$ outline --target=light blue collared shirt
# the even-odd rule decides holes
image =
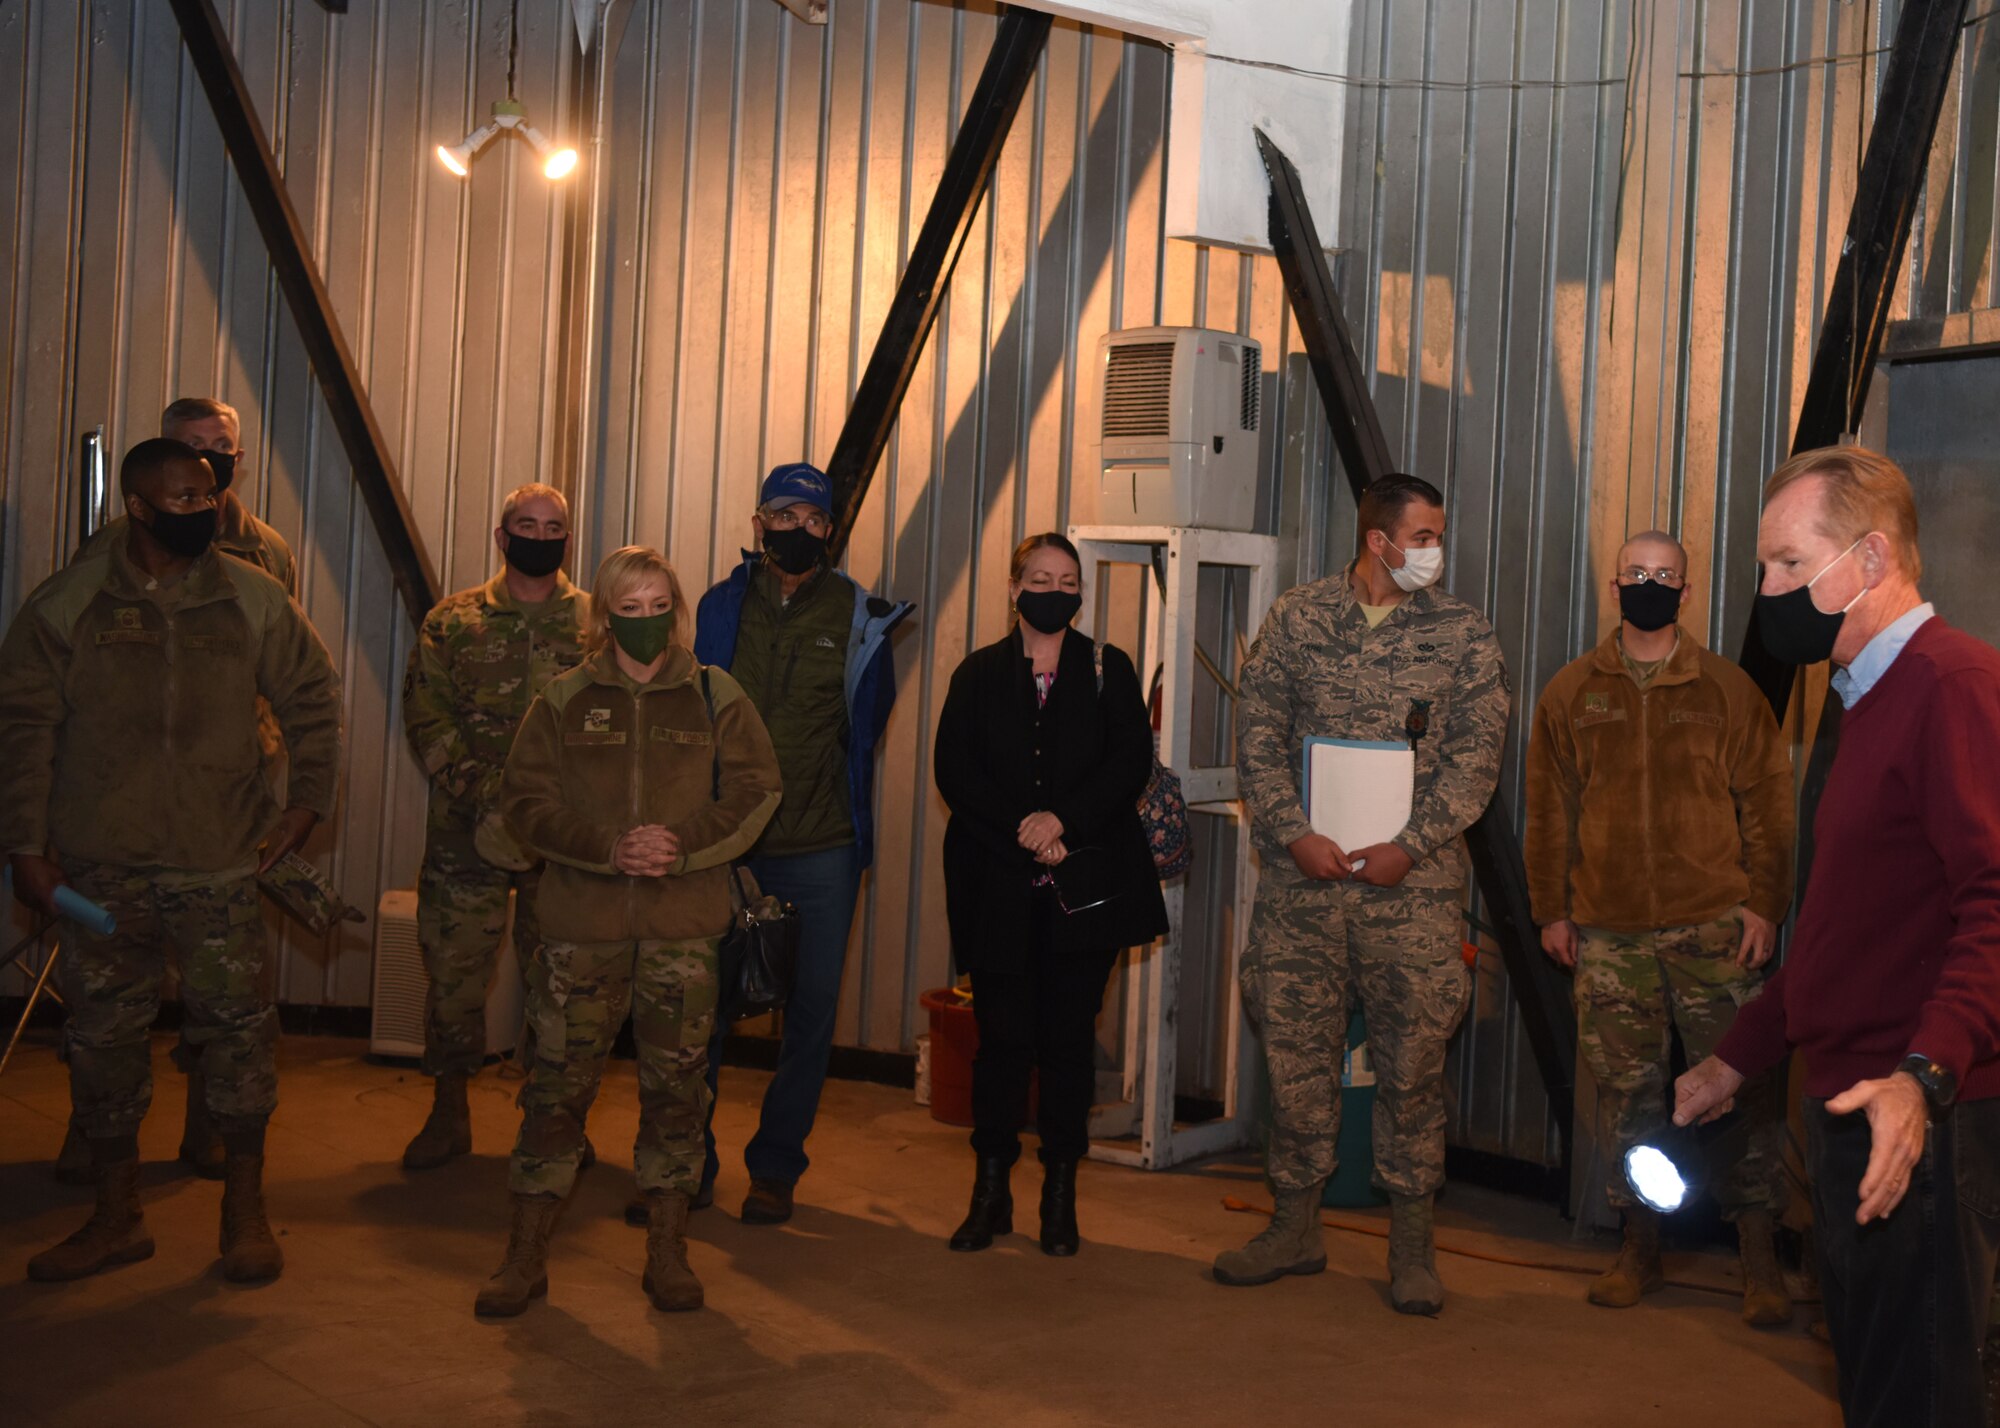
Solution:
[[[1875,686],[1897,658],[1922,624],[1934,616],[1934,606],[1927,601],[1912,609],[1881,631],[1868,642],[1850,665],[1833,673],[1830,685],[1846,708],[1851,708]]]

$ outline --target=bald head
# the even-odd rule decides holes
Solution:
[[[1633,567],[1642,567],[1650,571],[1669,568],[1684,579],[1688,565],[1687,551],[1678,540],[1664,531],[1650,530],[1630,536],[1620,550],[1616,568],[1621,572]]]

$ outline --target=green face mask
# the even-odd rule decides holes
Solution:
[[[632,659],[642,664],[650,664],[670,647],[674,629],[674,611],[646,616],[622,616],[614,613],[608,616],[610,632],[619,647]]]

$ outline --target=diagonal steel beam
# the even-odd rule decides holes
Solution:
[[[1842,251],[1825,308],[1791,447],[1792,454],[1835,445],[1843,434],[1856,431],[1893,304],[1907,242],[1919,203],[1939,117],[1953,77],[1953,65],[1970,0],[1906,0],[1884,68],[1875,116],[1860,167]],[[1796,670],[1765,649],[1753,606],[1739,662],[1758,684],[1782,721],[1789,703]],[[1837,728],[1836,701],[1828,701],[1827,710]]]
[[[826,468],[837,506],[829,553],[836,560],[845,547],[890,436],[979,203],[1046,44],[1052,16],[1012,6],[1004,14],[889,309]]]
[[[1295,166],[1261,130],[1256,135],[1270,180],[1269,227],[1272,244],[1348,480],[1357,498],[1370,482],[1396,469],[1367,385],[1367,375],[1350,334]],[[1530,906],[1523,856],[1503,798],[1497,794],[1466,835],[1477,883],[1488,908],[1514,995],[1567,1155],[1572,1131],[1575,1028],[1569,984],[1542,953]]]
[[[190,56],[266,246],[268,254],[388,560],[408,618],[419,624],[438,598],[436,576],[326,288],[228,38],[211,0],[170,0]]]

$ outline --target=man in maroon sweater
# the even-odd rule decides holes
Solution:
[[[1979,1358],[2000,1242],[2000,787],[1991,765],[2000,744],[2000,651],[1947,625],[1920,596],[1916,512],[1906,477],[1886,458],[1855,447],[1808,452],[1784,464],[1768,481],[1757,549],[1764,571],[1758,625],[1771,652],[1797,665],[1833,659],[1833,689],[1847,712],[1814,825],[1816,852],[1785,966],[1739,1014],[1714,1054],[1679,1079],[1675,1120],[1682,1125],[1722,1113],[1744,1080],[1781,1064],[1794,1047],[1804,1053],[1806,1123],[1823,1296],[1847,1424],[1973,1426],[1987,1421]]]

